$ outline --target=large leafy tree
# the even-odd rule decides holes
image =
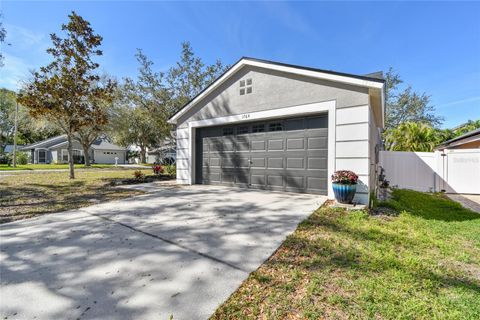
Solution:
[[[385,76],[386,82],[386,131],[397,127],[404,122],[421,122],[434,127],[438,126],[443,120],[442,118],[434,114],[435,109],[430,103],[430,96],[425,93],[419,93],[414,91],[410,85],[402,89],[401,85],[403,81],[398,74],[391,67]]]
[[[43,119],[32,119],[28,112],[27,108],[19,104],[18,113],[18,123],[17,144],[28,144],[47,139],[60,134],[59,130]],[[17,96],[15,92],[7,89],[0,89],[0,145],[13,144],[15,110],[16,100]]]
[[[214,64],[210,65],[205,64],[202,59],[196,56],[190,43],[188,42],[183,42],[181,55],[179,60],[174,67],[170,68],[168,72],[167,79],[169,89],[172,95],[171,105],[169,109],[169,114],[172,115],[187,103],[201,91],[210,84],[225,71],[229,67],[224,65],[219,59]]]
[[[3,26],[2,16],[0,13],[0,47],[5,41],[7,33],[6,30]],[[3,61],[4,57],[2,52],[0,50],[0,67],[4,66],[3,65]]]
[[[14,122],[15,104],[16,96],[15,92],[7,89],[0,89],[0,146],[11,142],[11,138],[13,133],[14,127]]]
[[[112,108],[112,104],[114,99],[114,91],[112,94],[108,96],[108,100],[101,96],[99,99],[94,97],[90,102],[91,106],[91,111],[85,116],[89,117],[84,126],[80,127],[74,134],[75,139],[81,144],[84,154],[84,162],[85,166],[90,166],[90,158],[89,149],[93,143],[103,135],[107,130],[109,122],[108,112]],[[99,85],[103,87],[113,84],[116,86],[116,82],[112,80],[109,76],[105,75],[101,77]]]
[[[19,102],[28,108],[31,115],[36,118],[46,118],[67,135],[69,160],[69,175],[72,180],[75,176],[74,171],[72,144],[75,134],[80,129],[90,124],[95,113],[96,101],[101,100],[107,101],[111,99],[114,88],[114,83],[110,82],[102,86],[99,81],[100,77],[96,72],[100,64],[94,61],[95,57],[102,56],[102,51],[98,49],[102,41],[102,37],[94,32],[90,25],[91,24],[73,11],[69,16],[68,24],[62,24],[63,38],[55,34],[50,34],[53,46],[46,51],[52,56],[52,62],[32,73],[32,79],[25,84],[18,98]]]
[[[140,161],[145,162],[147,148],[160,146],[167,139],[172,139],[172,127],[167,121],[174,113],[207,86],[223,72],[225,68],[219,60],[214,65],[207,65],[198,57],[194,53],[190,44],[186,41],[182,46],[182,51],[180,59],[166,74],[153,70],[153,62],[139,49],[136,55],[139,66],[139,73],[136,79],[127,78],[119,91],[119,97],[112,119],[111,132],[117,142],[124,145],[137,145],[140,149]]]
[[[126,78],[123,85],[118,93],[118,100],[112,120],[112,134],[118,143],[126,146],[131,145],[137,145],[140,149],[140,160],[143,164],[146,160],[146,152],[148,147],[156,146],[170,136],[170,126],[167,122],[169,116],[170,94],[168,90],[165,86],[164,73],[153,71],[153,62],[140,50],[138,50],[136,56],[139,65],[139,73],[136,79]]]
[[[406,151],[429,152],[433,150],[444,138],[442,131],[434,128],[427,124],[419,122],[403,122],[396,127],[387,131],[385,135],[385,146],[387,150],[394,151]]]

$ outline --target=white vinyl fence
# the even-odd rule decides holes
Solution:
[[[456,149],[454,150],[449,150],[430,152],[406,152],[384,151],[380,151],[380,166],[384,167],[386,178],[392,186],[419,191],[444,191],[451,193],[480,194],[480,149]]]

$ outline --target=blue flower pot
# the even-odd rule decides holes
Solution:
[[[351,203],[355,195],[356,191],[356,184],[343,184],[333,183],[333,189],[335,196],[336,200],[340,203],[347,204]]]

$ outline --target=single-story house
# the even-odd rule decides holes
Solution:
[[[36,164],[63,163],[67,163],[69,159],[67,147],[68,143],[66,135],[61,135],[28,145],[25,146],[19,150],[24,152],[28,152],[30,156],[30,162]],[[117,157],[117,163],[121,164],[126,163],[126,149],[111,143],[106,138],[98,138],[91,146],[89,150],[90,159],[91,163],[108,164],[114,164]],[[75,163],[84,163],[84,154],[83,149],[79,142],[75,141],[73,143],[73,155]]]
[[[14,145],[12,144],[8,144],[4,146],[3,151],[4,153],[13,154],[13,149]],[[23,145],[17,145],[17,150],[19,150],[23,147],[25,146]]]
[[[480,129],[477,129],[466,133],[460,136],[447,141],[442,144],[436,148],[437,150],[454,149],[476,149],[480,148]]]
[[[168,138],[160,147],[156,148],[148,149],[147,152],[147,163],[175,164],[176,160],[176,146],[175,142]]]
[[[381,131],[384,126],[385,100],[385,81],[377,74],[357,75],[324,70],[250,58],[242,58],[170,118],[169,122],[176,125],[177,155],[177,183],[182,184],[213,184],[282,191],[321,194],[334,199],[330,176],[337,170],[352,170],[360,176],[355,202],[367,204],[377,180],[378,152],[381,147]]]

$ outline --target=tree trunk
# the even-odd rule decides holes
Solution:
[[[75,179],[74,168],[73,152],[72,137],[70,133],[68,136],[67,134],[68,146],[69,164],[69,178],[71,179]]]
[[[90,161],[88,149],[89,149],[89,146],[87,145],[82,144],[83,151],[84,155],[84,165],[87,167],[91,166],[90,165]]]
[[[141,164],[146,163],[146,148],[144,147],[140,147],[140,162],[143,163]]]

